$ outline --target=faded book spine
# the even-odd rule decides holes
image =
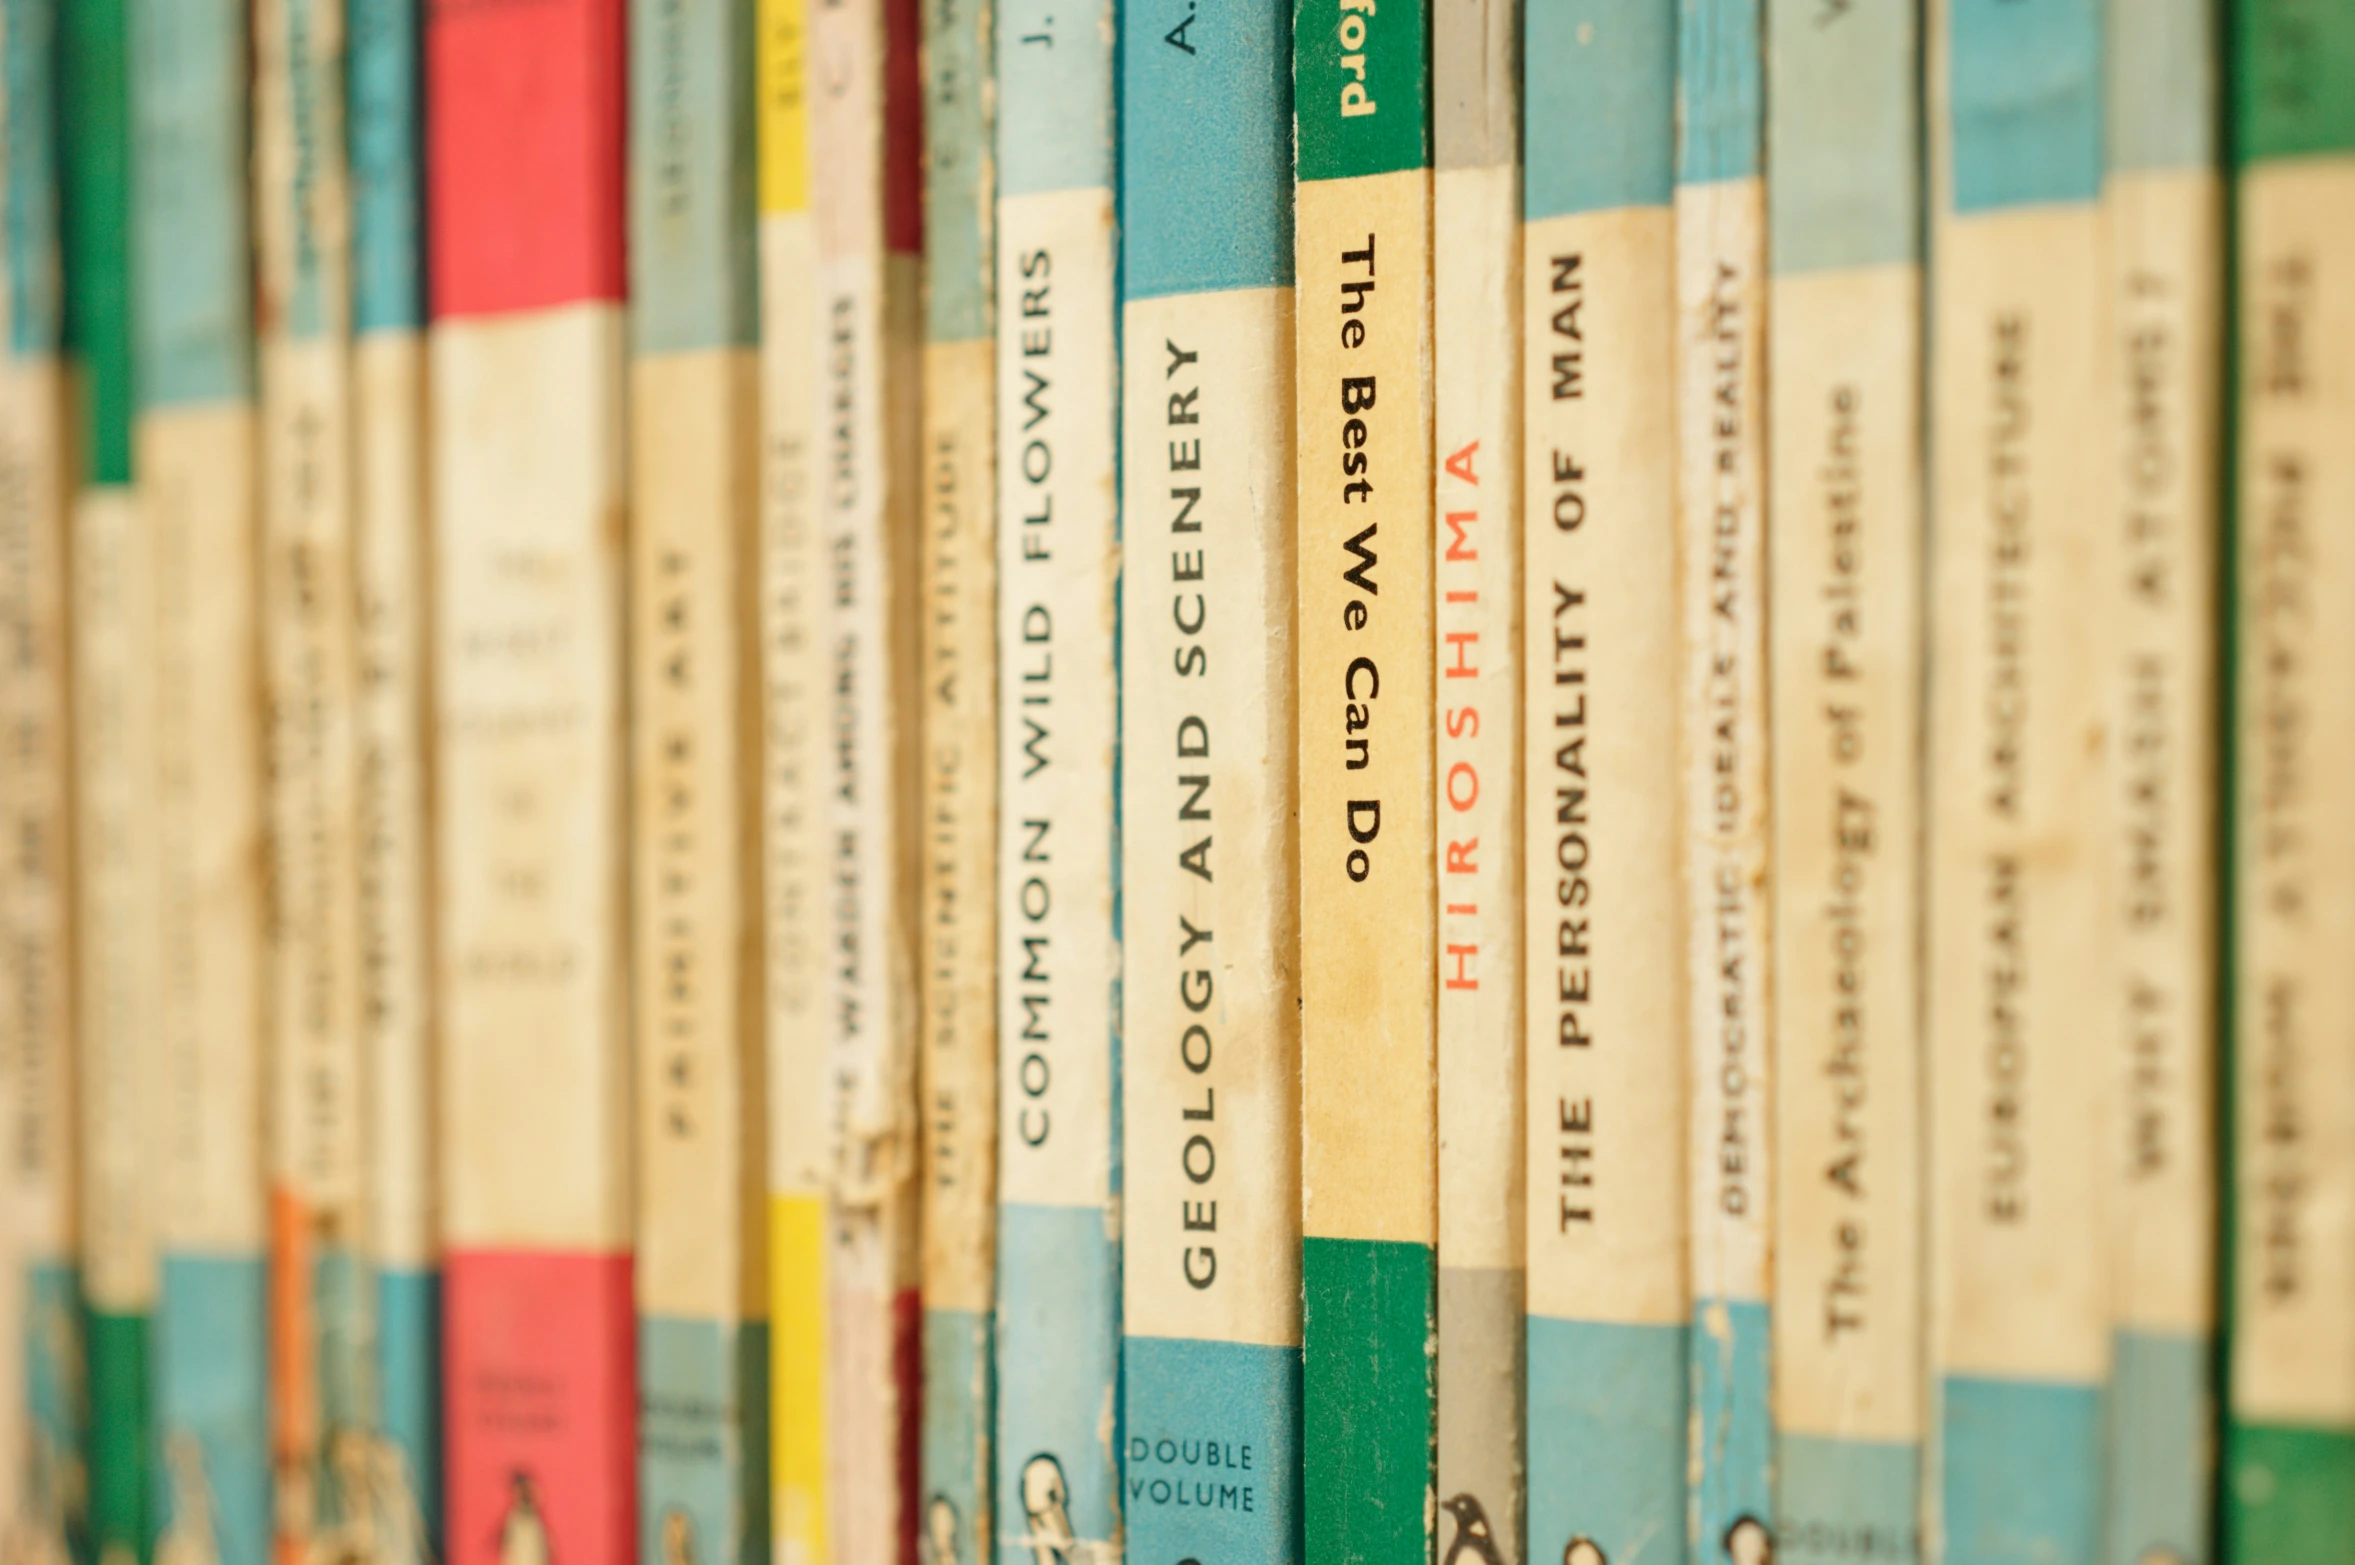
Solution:
[[[922,708],[920,1132],[924,1319],[922,1550],[932,1565],[994,1558],[994,1306],[997,1223],[997,864],[996,373],[994,350],[994,7],[990,0],[927,0],[923,3],[925,331],[918,531]]]
[[[1678,892],[1678,826],[1673,219],[1675,0],[1528,6],[1524,39],[1527,154],[1524,193],[1524,785],[1526,1052],[1528,1558],[1551,1565],[1665,1565],[1683,1559],[1687,1452],[1683,949]],[[1580,140],[1594,124],[1616,127],[1607,141]]]
[[[0,1350],[10,1360],[0,1385],[14,1406],[0,1421],[13,1430],[0,1480],[0,1534],[33,1557],[70,1558],[87,1543],[76,1167],[71,816],[66,514],[71,474],[63,374],[55,3],[11,5],[0,18],[0,325],[0,731],[7,733],[11,764],[0,790],[0,832],[12,846],[0,884],[0,1135],[0,1195],[10,1236],[5,1289],[13,1314],[1,1323]]]
[[[154,1075],[149,1163],[159,1269],[151,1349],[155,1472],[150,1493],[154,1545],[218,1548],[224,1557],[262,1558],[273,1532],[268,1437],[263,1039],[270,1024],[263,724],[258,595],[258,482],[247,128],[251,34],[243,0],[130,8],[133,208],[132,278],[139,518],[151,566],[154,861],[158,939],[152,1007]]]
[[[636,1060],[639,1560],[767,1563],[769,1558],[767,1186],[762,904],[757,855],[762,703],[758,677],[758,433],[751,0],[633,0],[630,57],[630,694],[633,1019]]]
[[[1795,1565],[1919,1559],[1919,1465],[1922,1431],[1920,1018],[1922,511],[1919,26],[1912,7],[1886,5],[1819,15],[1782,6],[1769,8],[1768,103],[1771,357],[1768,384],[1771,629],[1773,1032],[1783,1056],[1769,1101],[1779,1180],[1772,1206],[1776,1557]]]
[[[1303,1428],[1305,1558],[1312,1562],[1424,1560],[1435,1539],[1436,1122],[1432,694],[1432,230],[1427,5],[1408,2],[1376,14],[1369,0],[1300,0],[1295,9],[1297,576],[1304,1398],[1314,1413]]]
[[[1490,1541],[1505,1565],[1523,1559],[1523,1338],[1525,1187],[1519,1138],[1499,1130],[1524,1123],[1520,765],[1521,455],[1520,8],[1511,0],[1440,0],[1433,19],[1434,223],[1434,359],[1438,521],[1432,542],[1435,571],[1437,956],[1439,1398],[1437,1474],[1444,1550]]]
[[[2342,88],[2355,61],[2355,18],[2346,7],[2281,0],[2235,0],[2229,35],[2235,201],[2232,535],[2228,946],[2227,1411],[2222,1497],[2227,1558],[2309,1565],[2343,1558],[2355,1529],[2355,1344],[2344,1327],[2355,1307],[2355,1002],[2345,955],[2355,943],[2355,844],[2341,802],[2355,767],[2355,625],[2340,609],[2355,578],[2355,538],[2338,522],[2355,506],[2355,453],[2345,437],[2355,405],[2355,360],[2340,346],[2355,338],[2355,101]]]
[[[454,1563],[565,1555],[573,1565],[622,1565],[638,1555],[630,1060],[628,1029],[624,687],[624,13],[620,0],[555,0],[530,7],[436,6],[425,23],[430,312],[428,408],[438,822],[435,933],[442,1048],[437,1097],[445,1265],[446,1533]]]
[[[425,501],[424,315],[419,0],[345,0],[352,272],[352,500],[357,664],[356,765],[359,1014],[363,1062],[364,1251],[374,1278],[376,1536],[388,1565],[426,1565],[441,1549],[441,1305],[432,1121],[434,1009],[431,963],[428,632],[431,619]]]
[[[841,0],[808,13],[811,68],[810,173],[816,228],[816,391],[826,410],[814,492],[827,590],[822,672],[826,701],[825,1030],[832,1148],[828,1213],[828,1528],[839,1561],[901,1559],[914,1547],[920,1477],[921,1359],[916,1098],[918,827],[917,500],[921,341],[921,139],[916,0]]]
[[[2116,964],[2104,1034],[2112,1049],[2113,1265],[2105,1559],[2119,1565],[2159,1558],[2195,1565],[2210,1559],[2216,1452],[2213,1348],[2216,1292],[2217,706],[2216,647],[2223,210],[2215,127],[2219,96],[2214,10],[2207,0],[2114,1],[2106,7],[2109,333],[2104,362],[2111,416],[2110,540],[2104,553],[2115,619],[2107,649],[2111,925]]]
[[[809,206],[805,0],[756,0],[754,49],[760,315],[759,635],[763,736],[761,834],[768,1114],[771,1555],[777,1565],[827,1565],[828,1252],[825,1213],[832,1140],[824,1003],[827,963],[823,866],[828,849],[824,693],[829,667],[824,609],[827,562],[815,512],[818,335],[816,233]]]
[[[374,1522],[376,1471],[371,1281],[367,1264],[359,955],[356,586],[352,505],[349,204],[344,149],[345,20],[341,0],[264,0],[254,7],[253,167],[260,389],[259,597],[271,880],[267,1102],[270,1259],[270,1434],[274,1489],[274,1558],[295,1565]]]
[[[1118,1560],[1122,1534],[1115,1418],[1120,1362],[1120,1256],[1117,1052],[1120,951],[1114,916],[1119,884],[1115,812],[1118,699],[1115,647],[1119,541],[1113,6],[1017,0],[999,14],[996,275],[1006,314],[997,347],[999,736],[998,910],[999,1150],[997,1318],[997,1557],[1010,1563],[1067,1537],[1088,1561]]]
[[[1163,0],[1122,16],[1123,345],[1122,838],[1123,1494],[1126,1551],[1136,1560],[1212,1559],[1286,1565],[1301,1558],[1297,887],[1295,709],[1290,4],[1267,0],[1212,18]]]
[[[1683,881],[1687,987],[1692,1411],[1687,1550],[1693,1563],[1761,1558],[1773,1525],[1770,1356],[1773,1175],[1769,1121],[1773,1061],[1770,746],[1766,649],[1765,376],[1766,254],[1761,0],[1680,0],[1677,54],[1679,129],[1675,202],[1678,356],[1676,373]]]
[[[156,1294],[155,1223],[145,1162],[151,1122],[146,1084],[154,1078],[152,999],[158,953],[151,554],[133,490],[129,38],[126,0],[62,0],[59,17],[61,257],[77,284],[65,295],[63,329],[70,397],[69,617],[73,760],[77,1176],[86,1352],[84,1384],[63,1388],[89,1409],[85,1472],[69,1452],[61,1481],[86,1495],[86,1543],[108,1565],[137,1561],[149,1540],[149,1326]]]
[[[2111,445],[2103,413],[2107,270],[2100,208],[2102,77],[2099,0],[1938,0],[1929,13],[1932,190],[1928,413],[1931,504],[1929,690],[1926,1030],[1931,1114],[1929,1359],[1933,1406],[1925,1505],[1928,1553],[1942,1559],[2095,1558],[2100,1546],[2103,1390],[2109,1362],[2107,1104],[2112,1095],[2103,748]]]

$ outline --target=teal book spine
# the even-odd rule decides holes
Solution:
[[[249,147],[252,35],[242,0],[130,0],[133,207],[131,229],[138,526],[151,553],[155,888],[158,941],[153,1017],[157,1096],[148,1106],[158,1149],[150,1160],[160,1273],[151,1345],[154,1464],[149,1499],[156,1549],[202,1548],[226,1558],[259,1559],[272,1537],[261,1047],[267,1011],[263,754],[258,585],[258,457]]]
[[[1763,1560],[1771,1547],[1773,1442],[1769,1379],[1772,1263],[1773,1137],[1767,1133],[1775,1046],[1771,993],[1774,946],[1767,868],[1772,810],[1767,702],[1765,425],[1766,271],[1762,0],[1680,0],[1677,37],[1677,438],[1683,871],[1687,949],[1692,1446],[1688,1459],[1688,1551],[1692,1565]]]
[[[1683,947],[1679,909],[1675,495],[1675,1],[1528,0],[1524,22],[1523,711],[1525,1068],[1527,1558],[1550,1565],[1675,1565],[1685,1559],[1688,1392]]]
[[[2112,1331],[2104,1558],[2111,1565],[2203,1565],[2214,1556],[2215,1433],[2217,970],[2217,644],[2223,189],[2219,161],[2219,15],[2209,0],[2112,1],[2105,13],[2110,338],[2107,347],[2116,478],[2111,500],[2118,620],[2109,650],[2113,935],[2118,955],[2107,1030],[2115,1058]]]
[[[10,653],[0,664],[0,724],[10,736],[10,770],[0,794],[0,834],[13,845],[0,886],[0,985],[9,1009],[0,1023],[0,1100],[7,1103],[0,1209],[7,1213],[9,1279],[0,1289],[14,1308],[0,1339],[0,1384],[16,1403],[0,1415],[0,1428],[12,1431],[0,1480],[0,1530],[51,1561],[87,1559],[81,1328],[75,1215],[72,952],[65,514],[70,487],[62,347],[56,0],[15,0],[0,9],[0,403],[0,629]]]
[[[1015,1565],[1052,1546],[1110,1559],[1122,1540],[1117,1429],[1120,1322],[1118,715],[1116,598],[1119,562],[1114,73],[1114,10],[1109,1],[1019,0],[997,14],[996,294],[1001,303],[996,357],[999,677],[998,990],[1000,1124],[996,1298],[997,1559]]]
[[[84,716],[75,733],[77,981],[77,1214],[83,1239],[85,1378],[61,1389],[88,1407],[86,1471],[63,1474],[86,1493],[90,1556],[123,1565],[145,1558],[151,1537],[149,1328],[155,1305],[154,1229],[138,1136],[148,1064],[145,1010],[154,957],[150,790],[146,560],[132,494],[131,129],[129,13],[125,0],[65,0],[59,13],[61,255],[65,280],[63,333],[72,382],[67,423],[76,457],[69,538],[74,706]]]
[[[919,1083],[924,1317],[921,1546],[938,1565],[995,1560],[995,1292],[997,1225],[997,864],[998,722],[994,106],[994,0],[922,0],[925,303],[919,612],[922,704]]]
[[[2222,1501],[2225,1558],[2293,1565],[2345,1560],[2355,1528],[2355,1347],[2344,1328],[2355,1302],[2355,999],[2345,979],[2349,931],[2355,928],[2355,842],[2342,809],[2347,779],[2355,774],[2355,686],[2343,676],[2355,654],[2342,604],[2355,578],[2355,542],[2337,521],[2355,501],[2355,452],[2344,435],[2355,415],[2355,363],[2341,347],[2355,332],[2355,97],[2343,89],[2355,68],[2355,7],[2309,0],[2234,0],[2227,27],[2233,191],[2228,406],[2231,418],[2227,766],[2226,1373]]]
[[[1881,3],[1843,8],[1769,5],[1767,67],[1771,358],[1768,366],[1770,679],[1774,963],[1771,1001],[1781,1059],[1770,1100],[1780,1180],[1773,1208],[1776,1557],[1789,1565],[1917,1561],[1922,1435],[1921,811],[1923,528],[1920,28],[1915,6]]]
[[[434,1017],[428,913],[431,848],[426,779],[428,590],[424,447],[424,297],[419,0],[346,0],[347,126],[351,212],[352,489],[360,692],[357,746],[361,1021],[368,1078],[366,1246],[374,1275],[375,1419],[388,1527],[380,1536],[390,1565],[422,1565],[441,1554],[440,1294],[431,1157],[431,1051]]]
[[[1123,578],[1121,848],[1124,927],[1122,1504],[1129,1558],[1291,1565],[1302,1557],[1297,914],[1293,777],[1292,534],[1291,6],[1284,0],[1199,12],[1186,0],[1135,0],[1121,11]]]
[[[2110,1106],[2116,1095],[2105,726],[2114,529],[2104,361],[2109,341],[2103,213],[2103,62],[2099,0],[1943,0],[1930,11],[1931,213],[1928,394],[1930,528],[1927,999],[1931,1166],[1929,1553],[1955,1565],[2090,1561],[2099,1558],[2110,1337]]]

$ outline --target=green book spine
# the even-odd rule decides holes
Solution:
[[[2355,839],[2342,806],[2355,763],[2355,625],[2342,609],[2355,587],[2355,536],[2342,522],[2355,502],[2355,450],[2346,439],[2355,405],[2355,213],[2355,8],[2338,0],[2237,0],[2231,15],[2231,132],[2236,173],[2231,333],[2233,438],[2228,806],[2228,1254],[2224,1538],[2229,1559],[2289,1565],[2345,1560],[2355,1525],[2355,1311],[2355,987],[2346,983],[2345,956],[2355,932]]]
[[[1297,473],[1303,1244],[1303,1556],[1311,1563],[1398,1565],[1429,1558],[1434,1536],[1436,1143],[1432,687],[1432,189],[1426,4],[1304,0],[1295,10]]]

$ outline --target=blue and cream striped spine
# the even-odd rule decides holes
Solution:
[[[419,0],[345,0],[348,58],[346,83],[352,215],[352,490],[360,688],[358,742],[362,1023],[367,1076],[367,1240],[375,1275],[375,1354],[379,1459],[399,1501],[386,1565],[421,1565],[440,1556],[440,1307],[435,1188],[430,1168],[434,1006],[429,939],[431,822],[426,774],[429,590],[424,442],[424,299]]]
[[[1689,1019],[1692,1446],[1688,1459],[1688,1541],[1692,1563],[1762,1559],[1772,1529],[1772,1423],[1769,1380],[1772,1242],[1772,911],[1767,890],[1771,818],[1766,646],[1765,215],[1762,0],[1680,0],[1677,52],[1678,148],[1676,211],[1678,474],[1684,877]]]
[[[263,864],[263,751],[256,588],[257,464],[247,114],[251,44],[244,0],[132,0],[134,431],[141,523],[153,565],[156,841],[161,939],[155,1016],[161,1089],[150,1123],[167,1155],[153,1166],[160,1270],[152,1342],[155,1461],[150,1498],[159,1551],[208,1528],[222,1558],[261,1559],[273,1531],[267,1431],[261,1040],[267,1015]]]
[[[2116,524],[2109,500],[2115,445],[2106,412],[2109,268],[2104,254],[2102,0],[1933,0],[1929,16],[1931,194],[1928,395],[1930,582],[1926,1020],[1929,1079],[1931,1456],[1925,1468],[1926,1553],[1951,1565],[2092,1561],[2099,1557],[2113,1240],[2103,1207],[2117,1167],[2109,1116],[2118,1059],[2108,914],[2110,838],[2103,747]]]
[[[2110,1131],[2117,1176],[2105,1560],[2117,1565],[2157,1558],[2198,1565],[2209,1559],[2214,1475],[2215,1132],[2217,949],[2215,722],[2217,674],[2212,618],[2217,602],[2223,202],[2217,150],[2217,18],[2208,0],[2109,0],[2107,18],[2109,288],[2112,316],[2105,363],[2115,424],[2112,576],[2121,605],[2110,660],[2112,888],[2118,967],[2110,996],[2118,1113]]]
[[[1688,1350],[1684,962],[1679,901],[1675,503],[1674,107],[1676,0],[1528,0],[1524,36],[1524,834],[1527,1129],[1527,1555],[1545,1565],[1680,1565],[1685,1556]]]
[[[1777,1557],[1787,1565],[1918,1559],[1922,1389],[1920,961],[1922,522],[1919,22],[1913,4],[1879,1],[1838,10],[1789,3],[1769,6],[1768,106],[1771,353],[1768,390],[1773,765],[1776,1071],[1772,1133],[1784,1179],[1775,1196],[1773,1335]]]
[[[1000,831],[998,836],[999,1216],[997,1267],[997,1555],[1009,1565],[1030,1559],[1034,1539],[1090,1562],[1117,1560],[1121,1541],[1116,1405],[1120,1339],[1117,762],[1116,599],[1119,577],[1113,11],[1109,0],[1019,0],[1000,11],[997,38],[998,558]]]
[[[0,1451],[0,1534],[36,1556],[69,1557],[69,1505],[82,1456],[80,1331],[73,1179],[72,934],[70,924],[66,616],[64,388],[62,372],[53,0],[12,0],[0,9],[0,324],[0,491],[0,623],[12,655],[0,667],[0,725],[11,737],[11,766],[0,784],[1,836],[15,845],[0,881],[0,993],[6,994],[0,1060],[7,1227],[0,1381],[10,1405],[0,1416],[9,1438]]]
[[[1123,1004],[1123,1513],[1134,1558],[1286,1565],[1301,1558],[1297,894],[1294,780],[1294,535],[1291,5],[1270,0],[1204,13],[1186,0],[1132,0],[1122,15],[1123,531],[1131,552],[1123,583],[1121,828],[1125,925]]]

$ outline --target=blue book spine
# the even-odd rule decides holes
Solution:
[[[1113,21],[1110,1],[1021,0],[999,12],[997,43],[998,575],[1000,826],[998,839],[999,1217],[997,1264],[997,1555],[1015,1565],[1046,1547],[1075,1547],[1091,1559],[1119,1549],[1117,1390],[1119,1360],[1117,706],[1118,463]]]
[[[1296,1146],[1299,1054],[1291,640],[1269,631],[1292,613],[1292,7],[1283,0],[1206,13],[1184,0],[1148,0],[1121,13],[1124,580],[1122,837],[1124,946],[1123,1510],[1132,1558],[1281,1563],[1301,1558],[1300,1220]]]
[[[1527,1558],[1549,1565],[1667,1565],[1684,1560],[1688,1399],[1683,954],[1679,905],[1675,499],[1675,1],[1532,0],[1525,11],[1524,256],[1524,798],[1527,1141]],[[1588,714],[1613,711],[1616,743],[1590,743]],[[1588,907],[1610,907],[1615,941],[1594,942]]]

